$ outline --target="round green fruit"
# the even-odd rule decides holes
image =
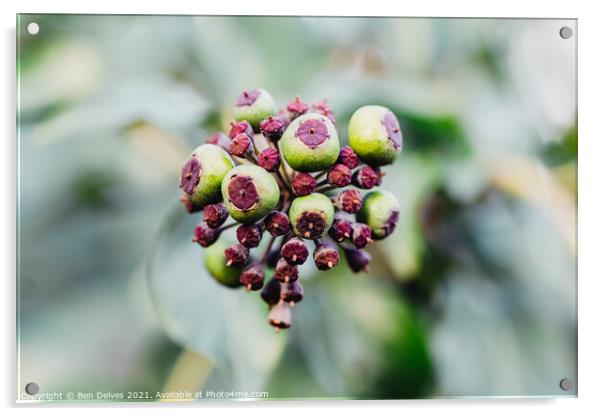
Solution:
[[[302,238],[314,240],[322,238],[330,228],[334,219],[334,207],[330,199],[323,194],[318,193],[314,193],[309,195],[295,198],[292,203],[289,210],[289,219],[294,233]]]
[[[247,164],[238,166],[230,170],[225,176],[221,186],[221,190],[225,206],[231,216],[237,221],[246,224],[254,223],[275,209],[279,201],[280,191],[277,183],[273,176],[262,168],[255,165]]]
[[[374,191],[365,195],[360,211],[356,214],[356,218],[359,222],[367,224],[372,229],[372,238],[377,240],[384,239],[393,232],[398,222],[400,209],[398,200],[392,193],[385,191]]]
[[[398,120],[390,110],[382,106],[370,105],[359,108],[351,117],[348,127],[349,146],[357,153],[361,160],[370,165],[377,166],[391,164],[401,152],[402,148],[402,135]]]
[[[225,286],[235,288],[240,286],[239,277],[244,267],[227,267],[224,252],[228,245],[222,241],[218,241],[204,250],[204,263],[206,268],[210,274],[216,281]]]
[[[197,206],[202,206],[221,201],[222,197],[220,188],[223,179],[227,172],[235,166],[228,153],[224,151],[221,147],[211,144],[203,144],[195,149],[191,154],[188,160],[181,171],[180,187],[188,196],[190,201]]]
[[[277,110],[276,104],[272,96],[265,90],[261,88],[243,92],[237,99],[234,106],[234,116],[237,121],[241,121],[245,120],[251,124],[257,132],[261,122],[268,117],[276,114]]]
[[[340,146],[336,128],[328,118],[321,115],[312,113],[304,115],[295,119],[286,129],[280,141],[282,154],[287,163],[294,169],[301,172],[313,172],[326,169],[332,166],[336,161],[339,155]]]

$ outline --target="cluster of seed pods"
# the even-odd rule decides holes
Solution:
[[[348,145],[341,148],[335,118],[326,101],[309,105],[297,97],[279,111],[272,96],[262,88],[243,92],[234,103],[234,120],[228,134],[216,133],[192,152],[182,169],[180,187],[184,193],[182,201],[189,213],[202,212],[202,221],[194,229],[193,241],[206,249],[205,264],[210,274],[219,282],[228,287],[243,287],[248,291],[260,291],[261,297],[269,306],[268,321],[277,331],[291,326],[291,308],[303,299],[303,288],[299,280],[299,267],[311,257],[319,270],[328,270],[338,265],[342,255],[353,272],[367,271],[372,257],[364,248],[375,240],[384,239],[394,231],[399,217],[399,205],[395,197],[387,191],[368,191],[381,185],[382,174],[381,167],[392,163],[402,150],[402,137],[398,121],[393,113],[385,107],[374,105],[361,107],[351,117],[348,127]],[[235,226],[237,243],[229,245],[218,240],[224,231]],[[259,246],[264,238],[269,239],[258,254]]]

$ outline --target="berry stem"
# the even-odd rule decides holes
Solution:
[[[328,170],[326,170],[328,169],[324,170],[318,173],[314,178],[317,180],[324,176],[326,173],[327,175]]]
[[[337,187],[332,185],[328,186],[326,186],[322,188],[318,188],[314,191],[322,193],[337,189]]]
[[[233,223],[226,224],[220,227],[219,230],[221,232],[225,231],[226,230],[235,226],[240,225],[238,222],[231,222]]]
[[[259,261],[260,264],[264,264],[266,261],[268,257],[274,242],[275,241],[277,237],[274,237],[272,236],[269,241]]]

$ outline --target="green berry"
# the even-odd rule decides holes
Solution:
[[[191,154],[187,162],[181,170],[180,186],[184,192],[188,195],[189,201],[196,206],[203,206],[221,201],[222,197],[220,190],[221,183],[224,177],[229,170],[233,168],[234,164],[228,153],[218,146],[213,144],[203,144],[195,149]]]
[[[331,226],[334,219],[334,208],[330,199],[325,195],[318,193],[314,193],[309,195],[295,198],[292,203],[289,210],[289,218],[294,233],[299,236],[304,238],[313,240],[323,238]]]
[[[299,117],[292,121],[285,131],[280,141],[282,153],[283,157],[292,168],[301,172],[313,172],[326,169],[332,166],[338,158],[340,148],[339,141],[336,129],[330,120],[326,117],[315,113],[311,113]]]
[[[204,262],[207,269],[211,276],[217,281],[223,285],[234,288],[240,286],[239,277],[242,271],[243,267],[227,267],[224,252],[227,247],[226,243],[220,240],[204,250]]]
[[[277,110],[276,104],[272,96],[264,89],[259,88],[251,91],[245,91],[238,97],[234,106],[234,116],[237,121],[245,120],[251,124],[257,132],[261,122],[268,117],[276,114]]]
[[[237,221],[246,224],[254,223],[275,209],[279,201],[280,191],[277,183],[273,176],[264,169],[255,165],[248,164],[238,166],[230,170],[224,178],[221,187],[224,203],[229,214]]]
[[[377,240],[384,239],[393,232],[397,224],[399,217],[399,204],[396,198],[392,193],[385,191],[375,191],[367,194],[364,197],[361,210],[356,215],[358,221],[367,224],[372,230],[372,238]]]
[[[371,165],[379,166],[392,163],[402,150],[402,136],[398,120],[390,110],[383,106],[371,105],[359,108],[351,117],[348,127],[349,146],[357,153],[361,160]]]

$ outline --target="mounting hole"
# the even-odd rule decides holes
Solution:
[[[560,29],[559,33],[562,39],[567,39],[571,38],[573,34],[573,30],[569,27],[567,26],[565,26]]]
[[[568,378],[564,378],[562,379],[561,379],[559,384],[560,388],[564,391],[567,391],[572,390],[573,386],[573,385],[572,381]]]
[[[27,32],[32,35],[36,35],[38,34],[40,29],[39,25],[35,22],[32,22],[27,25]]]
[[[25,388],[25,392],[30,395],[34,395],[38,393],[39,391],[39,386],[38,384],[34,382],[29,382],[31,383],[26,384]]]

